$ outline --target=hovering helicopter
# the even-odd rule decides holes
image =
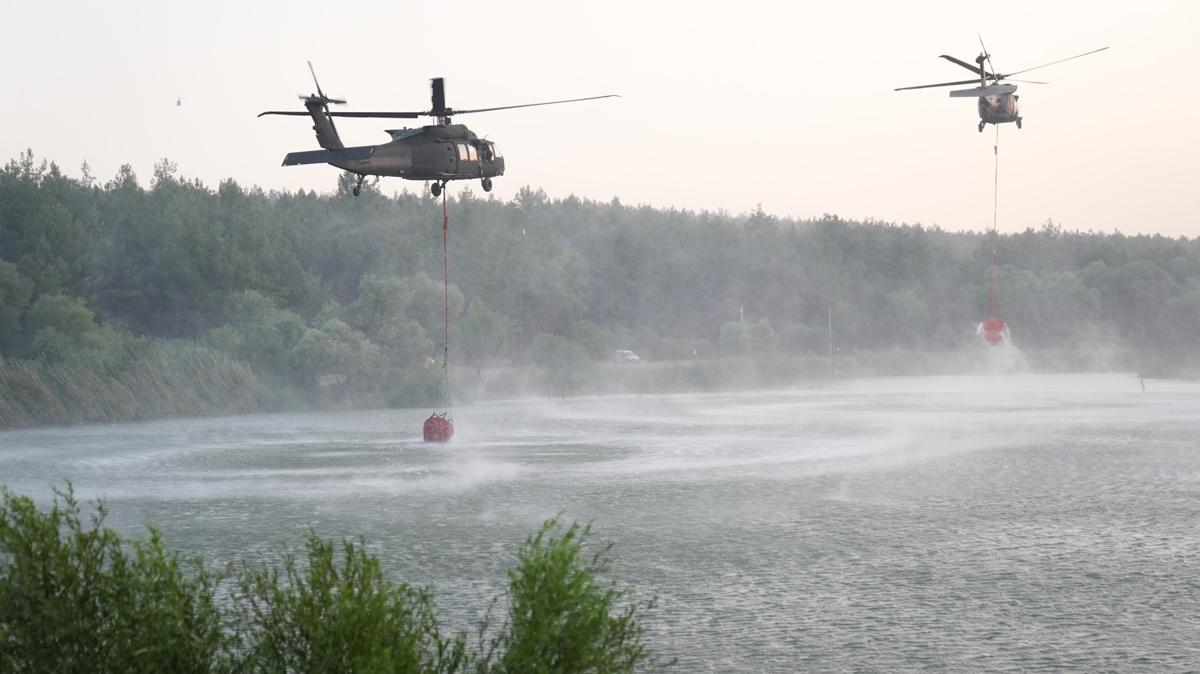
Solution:
[[[393,176],[410,180],[431,181],[430,190],[436,198],[450,180],[480,179],[484,191],[492,190],[492,178],[504,174],[505,162],[492,141],[481,139],[464,125],[451,123],[452,117],[456,115],[584,101],[618,96],[614,94],[581,98],[495,107],[459,110],[446,107],[444,78],[431,79],[432,105],[430,110],[421,112],[330,112],[329,104],[344,105],[348,101],[324,95],[311,64],[307,62],[318,93],[299,96],[307,111],[267,111],[257,115],[311,116],[318,143],[324,149],[287,153],[282,166],[326,163],[359,175],[352,193],[358,196],[366,176]],[[423,116],[433,117],[437,123],[420,127],[385,130],[393,139],[386,144],[344,147],[331,117],[416,119]]]
[[[980,120],[978,129],[981,134],[987,124],[1015,123],[1019,130],[1022,126],[1022,118],[1019,112],[1019,97],[1015,93],[1018,86],[1003,81],[1013,76],[1025,73],[1106,50],[1106,47],[1006,74],[996,73],[990,55],[980,38],[982,52],[975,59],[974,66],[960,59],[944,54],[939,56],[976,74],[977,79],[895,88],[895,91],[909,90],[977,83],[977,88],[953,90],[948,93],[952,97],[977,97]],[[1045,82],[1022,80],[1011,81],[1034,84],[1048,84]]]

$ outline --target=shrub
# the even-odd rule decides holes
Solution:
[[[497,635],[491,638],[478,668],[482,672],[525,674],[569,672],[619,673],[631,672],[640,664],[648,661],[648,653],[643,642],[644,630],[638,611],[652,607],[653,601],[638,605],[629,591],[603,579],[612,566],[611,545],[605,545],[590,556],[583,548],[591,533],[590,528],[573,523],[564,531],[556,517],[546,522],[541,529],[522,544],[518,552],[518,566],[508,572],[508,616]],[[490,622],[486,617],[481,638]]]
[[[489,609],[480,625],[480,654],[467,651],[465,634],[443,636],[430,592],[387,579],[377,558],[367,553],[363,543],[343,540],[339,546],[310,534],[303,560],[285,554],[281,567],[244,564],[235,579],[228,567],[214,573],[200,559],[186,560],[166,549],[159,531],[151,527],[149,538],[127,543],[104,523],[107,509],[100,503],[86,526],[69,484],[42,513],[30,499],[4,490],[0,513],[0,672],[275,672],[454,673],[623,673],[649,661],[641,615],[653,602],[637,604],[630,591],[605,578],[611,567],[610,545],[590,554],[584,549],[591,529],[574,524],[564,530],[553,518],[518,548],[518,565],[508,572],[508,617],[493,635]],[[218,586],[235,588],[216,602]]]
[[[343,540],[341,562],[336,557],[334,544],[310,535],[307,545],[307,564],[301,569],[293,555],[285,556],[282,580],[278,570],[270,567],[244,568],[239,583],[241,596],[239,621],[251,646],[244,667],[253,672],[414,672],[445,673],[462,671],[467,662],[464,637],[442,638],[431,594],[404,584],[395,585],[386,579],[377,558],[368,555],[362,544]]]
[[[149,540],[135,542],[127,553],[118,534],[103,524],[107,512],[101,504],[86,527],[82,521],[79,507],[69,486],[65,491],[56,491],[50,512],[41,513],[29,498],[16,496],[5,488],[0,509],[0,672],[72,672],[205,672],[220,671],[221,655],[227,643],[212,599],[217,578],[196,561],[191,573],[185,573],[178,554],[166,552],[159,533],[152,529]]]

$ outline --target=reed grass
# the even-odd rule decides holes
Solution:
[[[82,352],[55,364],[34,360],[0,361],[0,428],[38,425],[106,422],[172,417],[253,412],[274,409],[281,398],[250,367],[197,342],[182,340],[137,340],[113,353]]]

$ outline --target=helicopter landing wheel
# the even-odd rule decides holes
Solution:
[[[489,177],[486,177],[481,180],[482,187],[485,192],[490,192],[493,186],[492,181]]]
[[[987,122],[981,121],[978,126],[978,130],[981,134],[983,132]]]
[[[358,176],[356,183],[352,190],[353,195],[356,197],[360,195],[362,186],[367,175],[363,174]]]
[[[1018,117],[1015,121],[1015,123],[1017,128],[1020,129],[1022,128],[1022,119]]]
[[[361,192],[361,188],[359,186],[355,186],[352,191],[353,195],[357,197],[358,196],[359,196]]]
[[[442,192],[443,188],[442,184],[439,182],[434,182],[430,187],[431,194],[436,198],[440,196]]]

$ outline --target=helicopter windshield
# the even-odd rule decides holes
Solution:
[[[485,162],[491,162],[500,156],[493,143],[489,141],[484,141],[479,143],[478,150],[479,157]]]

